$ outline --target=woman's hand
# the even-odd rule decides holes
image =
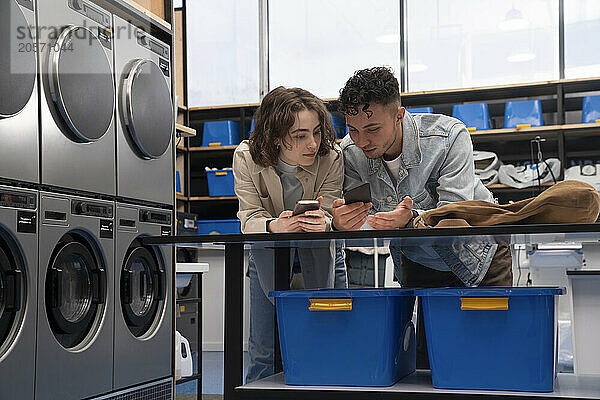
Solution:
[[[300,226],[300,219],[301,215],[292,216],[293,212],[288,210],[281,213],[277,219],[272,220],[268,223],[267,230],[272,233],[299,232],[303,231]]]
[[[304,232],[324,232],[326,229],[326,220],[324,212],[320,209],[318,210],[311,210],[299,215],[300,229]],[[316,199],[320,203],[322,203],[323,197],[321,196]]]

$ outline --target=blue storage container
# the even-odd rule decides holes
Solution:
[[[235,196],[234,187],[234,180],[233,171],[231,168],[229,168],[218,170],[206,170],[209,195],[210,197],[229,196]]]
[[[215,121],[205,122],[204,125],[202,141],[202,146],[206,147],[211,146],[221,146],[236,145],[241,142],[240,126],[237,122],[226,120],[228,121]]]
[[[490,129],[488,106],[486,103],[474,103],[470,104],[458,104],[453,106],[453,117],[454,117],[462,121],[470,131],[481,130],[486,130]]]
[[[178,171],[176,171],[176,194],[179,195],[183,196],[182,186],[181,183],[180,172]]]
[[[507,102],[505,106],[504,128],[513,128],[530,126],[534,127],[543,125],[542,116],[542,109],[540,100],[527,100],[523,101],[515,101]]]
[[[477,288],[444,288],[415,290],[415,294],[422,297],[426,336],[433,384],[434,388],[457,389],[484,389],[547,392],[553,391],[557,350],[557,296],[566,293],[564,288],[525,287],[521,288],[481,287]]]
[[[414,114],[417,113],[433,113],[433,108],[431,107],[416,107],[414,108],[406,108],[406,112],[407,111]]]
[[[225,220],[201,220],[197,221],[198,231],[196,232],[200,235],[215,234],[239,234],[241,231],[240,219],[227,219]]]
[[[409,289],[323,289],[319,290],[283,291],[269,293],[269,297],[275,297],[283,367],[286,384],[295,385],[389,386],[415,370],[416,354],[414,327],[411,321],[414,305],[414,292]]]
[[[582,123],[593,123],[600,122],[600,96],[587,96],[583,98]]]
[[[344,137],[346,133],[346,127],[345,120],[339,118],[330,113],[331,123],[332,121],[333,128],[336,134],[336,137],[340,139]]]

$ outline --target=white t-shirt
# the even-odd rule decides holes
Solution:
[[[389,172],[390,173],[394,183],[395,184],[397,183],[399,175],[399,171],[401,163],[401,153],[398,157],[390,161],[383,160],[385,163]]]

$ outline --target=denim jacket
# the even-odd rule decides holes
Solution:
[[[453,202],[468,200],[494,201],[492,195],[475,174],[470,134],[463,123],[452,117],[434,114],[411,114],[407,111],[402,122],[403,139],[400,170],[395,186],[382,159],[368,159],[348,134],[341,143],[345,166],[344,191],[365,182],[370,182],[373,207],[370,213],[392,211],[405,196],[410,196],[414,202],[413,209],[420,213]],[[483,278],[488,269],[497,247],[492,237],[456,237],[433,241],[421,241],[415,245],[390,243],[390,250],[399,276],[400,252],[413,261],[438,270],[451,270],[466,286],[476,286]]]

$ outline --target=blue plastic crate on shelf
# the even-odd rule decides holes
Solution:
[[[346,125],[344,120],[330,113],[330,116],[334,131],[335,131],[336,135],[337,138],[341,139],[345,136],[347,132]]]
[[[239,234],[241,231],[240,219],[226,219],[224,220],[201,220],[197,221],[198,228],[197,232],[199,235],[218,234]]]
[[[420,289],[414,291],[422,300],[429,359],[434,388],[455,389],[477,389],[546,392],[553,391],[556,374],[557,330],[557,296],[565,293],[564,288],[552,287],[525,287],[513,288],[493,287]]]
[[[406,108],[406,111],[413,114],[424,113],[433,113],[433,108],[431,107],[415,107],[411,108]]]
[[[583,123],[600,123],[600,95],[597,96],[588,96],[584,97],[583,101],[582,118]]]
[[[469,131],[482,130],[486,130],[490,129],[488,106],[486,103],[473,103],[469,104],[458,104],[453,106],[453,116],[461,121],[465,124]]]
[[[415,298],[412,289],[322,289],[312,290],[270,292],[269,297],[275,297],[285,383],[292,385],[389,386],[415,370],[416,354],[414,327],[411,320],[413,313]]]
[[[241,141],[240,123],[233,121],[227,120],[225,121],[213,121],[205,122],[204,124],[202,140],[202,146],[206,147],[213,146],[221,146],[238,145]]]
[[[235,196],[234,187],[234,179],[233,172],[232,168],[227,168],[223,169],[212,170],[208,169],[206,171],[209,195],[211,197],[231,196]]]
[[[533,127],[543,126],[542,113],[542,109],[540,100],[525,100],[523,101],[511,101],[506,103],[505,107],[504,128],[510,128]]]

